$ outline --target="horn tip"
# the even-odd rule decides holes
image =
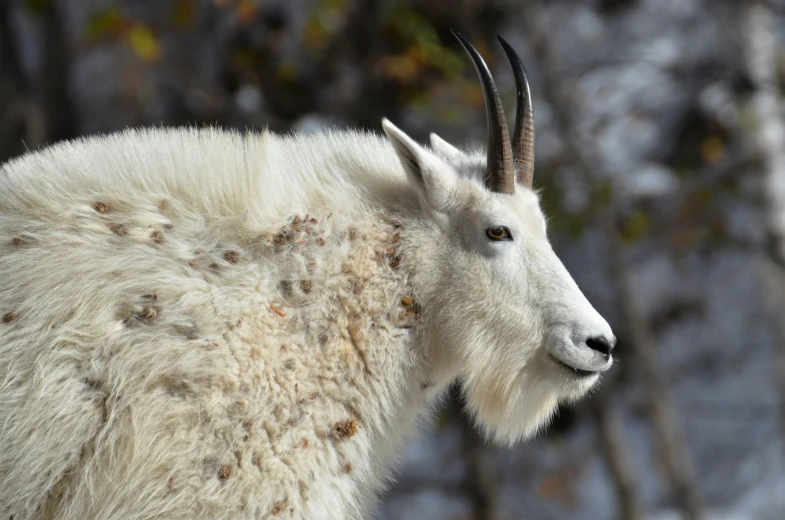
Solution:
[[[451,27],[450,31],[459,41],[464,48],[471,47],[473,47],[469,41],[465,36],[455,29]]]
[[[498,40],[504,49],[508,56],[510,52],[515,52],[512,46],[503,38],[499,35],[497,34],[496,36]]]

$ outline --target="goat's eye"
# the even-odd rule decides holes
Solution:
[[[488,238],[494,241],[511,240],[513,239],[512,235],[507,227],[501,226],[503,227],[491,227],[486,230],[486,234]]]

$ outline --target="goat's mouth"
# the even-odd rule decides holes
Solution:
[[[567,364],[556,357],[550,354],[549,356],[554,362],[570,372],[574,376],[581,378],[588,378],[599,374],[599,371],[590,371],[576,368]]]

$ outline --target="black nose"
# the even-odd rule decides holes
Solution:
[[[611,337],[610,339],[604,336],[600,336],[596,337],[593,337],[586,340],[586,345],[593,350],[603,353],[607,360],[610,356],[612,350],[616,343],[616,337]]]

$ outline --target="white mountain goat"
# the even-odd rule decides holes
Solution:
[[[457,35],[477,67],[485,93],[489,134],[487,156],[464,153],[432,134],[430,149],[422,147],[388,121],[382,121],[386,137],[342,130],[313,136],[244,135],[213,129],[139,130],[59,144],[0,166],[0,519],[160,519],[359,518],[372,514],[375,497],[384,487],[395,452],[427,408],[453,381],[460,381],[471,412],[489,440],[510,444],[531,435],[547,421],[558,403],[582,397],[611,365],[614,338],[608,324],[590,305],[548,244],[545,221],[532,187],[534,128],[529,86],[519,56],[502,40],[515,73],[518,90],[515,132],[510,140],[500,99],[486,64],[467,40]]]

